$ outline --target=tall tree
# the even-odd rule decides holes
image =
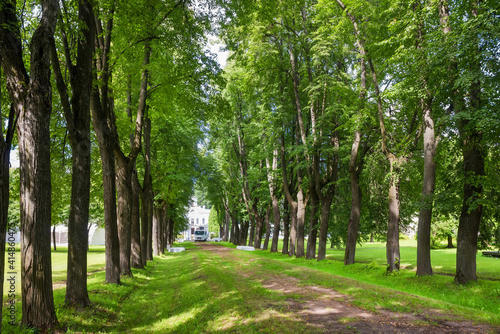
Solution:
[[[88,231],[87,226],[89,221],[91,148],[90,135],[90,94],[93,80],[92,71],[95,29],[93,10],[91,2],[86,0],[78,2],[78,22],[80,26],[78,36],[76,65],[71,58],[72,50],[68,49],[70,44],[64,28],[62,28],[62,37],[72,92],[71,103],[67,91],[67,87],[60,69],[58,56],[54,39],[51,44],[51,55],[54,72],[69,134],[69,139],[72,150],[72,181],[71,204],[68,225],[68,254],[66,294],[65,303],[82,307],[88,306],[90,302],[87,289],[87,263]],[[64,12],[68,12],[66,7]]]
[[[42,0],[41,5],[41,18],[37,27],[33,34],[30,45],[30,67],[29,75],[23,59],[23,50],[20,35],[21,24],[18,19],[16,1],[5,1],[0,8],[0,56],[7,83],[7,87],[14,109],[14,113],[19,115],[18,129],[21,187],[21,278],[22,300],[22,323],[27,326],[48,330],[58,326],[53,299],[50,240],[51,204],[50,151],[50,118],[52,110],[52,95],[50,79],[50,41],[53,37],[58,15],[58,2],[54,0]]]
[[[114,149],[115,144],[117,140],[114,122],[110,122],[110,118],[113,117],[112,110],[112,100],[110,88],[111,73],[110,64],[111,39],[113,28],[114,13],[116,4],[112,2],[107,18],[105,29],[103,31],[103,25],[98,13],[94,13],[97,40],[96,44],[97,58],[94,65],[94,83],[91,95],[91,107],[93,127],[98,140],[103,173],[103,188],[106,242],[106,282],[120,284],[120,258],[117,219],[116,192],[116,179]]]

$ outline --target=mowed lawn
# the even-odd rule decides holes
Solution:
[[[242,264],[202,252],[192,251],[199,246],[193,243],[185,243],[176,245],[187,247],[189,251],[174,254],[170,253],[158,257],[143,270],[134,270],[134,278],[125,278],[120,286],[106,284],[104,272],[104,247],[91,247],[88,256],[89,272],[93,272],[89,277],[88,285],[90,297],[95,306],[84,311],[64,308],[64,288],[59,288],[54,291],[57,314],[62,325],[70,333],[140,333],[147,332],[168,333],[231,332],[250,333],[265,332],[269,333],[314,332],[302,322],[293,320],[282,307],[284,296],[264,289],[253,281],[234,279],[233,272],[241,270]],[[444,274],[421,278],[415,277],[416,245],[413,241],[401,241],[401,257],[402,271],[388,276],[385,271],[385,243],[368,243],[358,247],[356,253],[357,264],[350,266],[343,266],[343,250],[328,249],[326,261],[298,259],[280,254],[272,254],[268,251],[245,252],[243,256],[250,263],[255,263],[257,267],[248,270],[285,274],[300,279],[303,284],[320,285],[337,290],[352,297],[354,305],[373,311],[381,308],[410,313],[428,307],[453,313],[457,318],[488,323],[494,326],[500,326],[500,259],[482,257],[478,251],[477,266],[480,279],[466,287],[454,285],[452,275],[455,269],[455,249],[432,250],[433,271]],[[64,283],[66,276],[67,249],[59,248],[52,255],[54,283]],[[4,333],[32,333],[27,329],[9,326],[5,308],[2,324]],[[408,297],[391,297],[393,290],[404,292]],[[16,306],[18,322],[21,315],[20,295]],[[352,284],[340,277],[350,278],[362,283]],[[16,291],[20,291],[20,277],[19,273]],[[425,303],[413,296],[424,296]],[[227,247],[235,247],[227,243],[220,243]]]

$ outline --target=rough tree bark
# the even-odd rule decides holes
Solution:
[[[277,170],[278,150],[274,148],[273,153],[273,161],[271,166],[268,158],[266,158],[266,165],[268,174],[268,178],[270,195],[272,203],[273,221],[274,228],[272,241],[271,248],[271,252],[277,252],[279,232],[280,230],[280,222],[281,220],[279,206],[279,201],[276,192],[276,185],[275,178],[273,173]]]
[[[289,254],[289,250],[290,230],[290,218],[289,207],[287,202],[285,199],[284,204],[283,225],[283,234],[284,238],[283,239],[283,243],[282,254]]]
[[[4,137],[3,130],[3,126],[0,126],[0,209],[0,236],[7,236],[4,238],[0,238],[0,254],[5,254],[6,244],[6,238],[9,244],[9,248],[14,246],[13,240],[11,238],[12,229],[8,228],[8,214],[10,182],[9,174],[10,166],[10,154],[17,120],[19,115],[11,104],[8,118],[7,127],[7,132]],[[0,258],[0,282],[4,283],[5,269],[5,255]],[[0,117],[1,115],[2,92],[0,87]],[[0,305],[3,305],[3,292],[0,298]],[[4,47],[2,45],[2,37],[0,37],[0,47]],[[1,57],[2,53],[0,53],[0,64],[1,62]],[[0,78],[1,76],[1,66],[0,68]],[[1,323],[0,325],[0,333],[1,331]],[[2,34],[1,29],[0,34]]]
[[[71,53],[65,33],[63,29],[63,42],[71,85],[73,93],[70,103],[65,82],[59,66],[59,61],[54,40],[51,41],[51,55],[53,68],[69,134],[70,143],[72,150],[72,187],[70,213],[68,221],[68,253],[66,295],[65,304],[83,307],[90,305],[90,301],[87,289],[87,265],[88,231],[87,227],[89,216],[91,160],[90,125],[90,97],[92,86],[92,67],[94,46],[95,26],[92,5],[88,0],[79,2],[80,37],[78,43],[76,65],[72,64]]]
[[[479,200],[483,193],[482,178],[485,174],[484,165],[485,148],[482,143],[482,134],[474,122],[475,115],[479,115],[481,108],[481,83],[477,77],[473,79],[466,93],[464,88],[459,87],[454,82],[458,80],[459,70],[457,61],[453,56],[449,66],[450,80],[457,88],[453,88],[453,102],[451,107],[456,115],[467,113],[469,117],[462,117],[457,124],[462,148],[465,182],[462,209],[460,217],[457,238],[457,254],[455,282],[459,284],[466,284],[471,281],[477,280],[476,265],[477,240],[482,213],[482,206]],[[439,7],[440,21],[445,41],[449,37],[451,30],[449,19],[450,14],[447,0],[440,0]],[[479,59],[475,58],[469,64],[468,73],[481,73],[481,65]],[[479,7],[478,2],[472,1],[471,17],[477,18]],[[479,54],[477,36],[474,44],[473,54]],[[467,94],[470,99],[468,109],[464,100]]]
[[[114,150],[117,166],[117,184],[118,206],[118,229],[120,241],[120,270],[122,275],[132,276],[131,265],[131,239],[132,217],[132,200],[133,196],[132,185],[132,175],[134,168],[136,159],[142,148],[141,141],[146,103],[149,72],[147,67],[149,63],[152,50],[150,46],[149,40],[147,40],[144,45],[143,69],[142,71],[138,105],[135,123],[133,142],[130,152],[127,156],[123,153],[120,146],[116,140]],[[115,118],[111,116],[111,121]]]
[[[344,262],[345,265],[355,264],[355,255],[361,212],[361,206],[362,196],[361,189],[359,185],[359,177],[362,171],[363,159],[358,158],[361,141],[361,131],[359,125],[355,132],[351,151],[351,155],[349,165],[349,170],[351,190],[351,210],[349,220]],[[351,15],[350,17],[354,27],[358,48],[361,54],[360,69],[361,87],[359,97],[359,102],[358,117],[360,117],[365,105],[367,83],[366,59],[366,51],[364,47],[364,41],[361,37],[355,18]]]
[[[144,268],[145,264],[142,260],[141,233],[141,223],[140,198],[142,191],[137,175],[137,171],[134,167],[132,178],[132,215],[131,238],[131,267],[140,269]]]
[[[53,37],[58,13],[58,2],[54,0],[43,0],[41,4],[41,18],[38,26],[33,35],[30,46],[30,66],[29,75],[23,61],[22,44],[20,38],[20,25],[18,21],[15,1],[4,1],[0,8],[0,57],[6,80],[6,84],[12,104],[11,114],[19,115],[17,126],[20,161],[21,240],[21,279],[22,301],[22,324],[31,327],[35,327],[45,331],[58,327],[53,298],[50,242],[51,212],[50,134],[50,119],[52,108],[52,93],[50,79],[50,41]],[[4,142],[2,161],[4,164],[7,148]],[[5,247],[5,232],[1,246]],[[6,205],[2,203],[2,208]]]
[[[425,73],[421,79],[423,94],[420,100],[420,107],[422,111],[424,158],[424,173],[421,200],[421,206],[419,216],[417,236],[417,268],[416,275],[421,276],[432,275],[431,256],[430,257],[431,243],[430,239],[433,205],[433,200],[436,178],[436,164],[435,159],[437,150],[438,140],[435,135],[433,115],[432,114],[432,96],[428,86],[428,79]],[[417,31],[416,42],[417,50],[422,50],[425,42],[423,22],[420,22]],[[421,60],[425,63],[426,58],[423,52]],[[415,4],[415,11],[423,10]]]
[[[94,78],[95,85],[93,86],[91,94],[91,107],[93,128],[97,136],[103,172],[103,192],[105,231],[105,239],[106,283],[120,284],[119,242],[118,235],[116,204],[116,195],[114,147],[113,143],[117,140],[114,135],[117,132],[110,128],[111,124],[107,122],[112,113],[112,103],[109,86],[110,77],[109,62],[109,55],[111,43],[111,36],[113,25],[113,18],[114,8],[111,8],[109,21],[108,19],[105,31],[103,31],[102,23],[95,13],[94,18],[96,25],[97,46],[99,50],[97,60],[95,61]],[[99,71],[99,77],[96,75]]]
[[[266,231],[264,245],[262,248],[263,250],[267,250],[269,242],[271,230],[270,219],[271,206],[270,205],[266,211],[265,219],[266,227]]]
[[[143,138],[144,140],[144,148],[145,168],[141,201],[142,205],[141,218],[141,255],[143,264],[146,265],[147,260],[152,260],[152,226],[153,212],[152,214],[153,206],[153,195],[151,171],[151,120],[145,113]]]

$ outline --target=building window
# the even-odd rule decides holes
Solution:
[[[194,224],[194,218],[191,219],[191,224]]]
[[[202,224],[205,225],[205,218],[202,218]]]
[[[199,225],[199,220],[200,219],[196,218],[196,224]]]

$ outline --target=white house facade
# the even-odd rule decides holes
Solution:
[[[208,222],[210,211],[210,209],[207,209],[203,206],[198,206],[197,199],[194,197],[190,205],[188,214],[189,228],[182,233],[185,240],[194,240],[195,231],[200,230],[208,231]]]

